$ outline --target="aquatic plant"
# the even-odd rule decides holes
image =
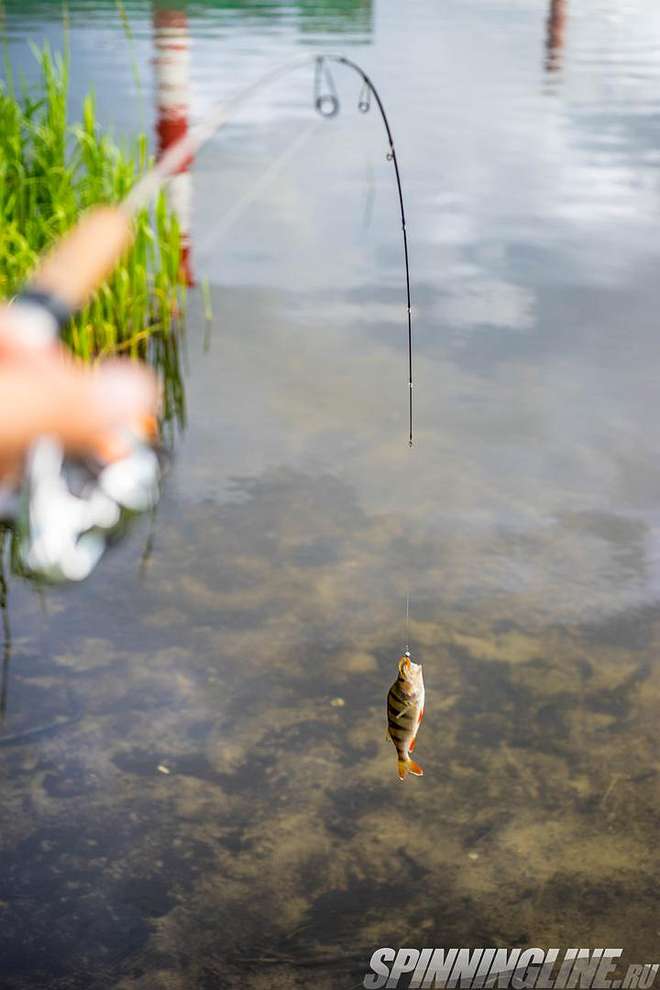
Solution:
[[[0,297],[11,297],[22,285],[42,252],[72,225],[84,210],[97,203],[118,203],[150,165],[147,137],[141,134],[129,148],[121,149],[98,126],[93,95],[88,93],[83,102],[82,121],[71,124],[68,119],[68,58],[54,55],[46,48],[33,50],[40,66],[40,84],[36,93],[23,86],[18,94],[9,64],[5,66],[6,78],[0,85]],[[174,331],[183,303],[185,290],[180,273],[181,242],[177,219],[161,194],[152,210],[142,209],[135,218],[135,239],[132,247],[110,278],[70,324],[65,337],[75,354],[86,360],[121,352],[146,358],[155,349],[148,344],[154,335],[168,336]],[[172,356],[172,348],[161,344],[154,351]]]

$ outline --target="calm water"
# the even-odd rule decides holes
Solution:
[[[213,287],[213,322],[205,327],[198,292],[192,291],[185,352],[188,422],[156,521],[143,523],[84,586],[43,594],[16,582],[9,593],[13,646],[1,748],[0,953],[3,988],[349,988],[359,982],[377,946],[623,946],[628,963],[658,959],[658,744],[660,617],[660,236],[660,7],[652,0],[588,0],[550,6],[541,0],[418,0],[414,3],[301,0],[295,3],[199,3],[188,6],[191,116],[289,58],[315,50],[348,51],[378,83],[394,128],[407,201],[415,315],[417,446],[408,450],[402,249],[391,169],[378,119],[357,113],[358,83],[337,69],[342,114],[321,122],[311,112],[311,71],[294,72],[248,106],[199,158],[192,173],[192,266]],[[149,5],[128,3],[129,43],[113,3],[70,3],[74,107],[92,83],[102,120],[119,135],[154,128],[154,38]],[[426,776],[398,783],[393,747],[384,738],[385,698],[402,644],[407,582],[412,590],[411,648],[424,666],[428,709],[416,752]],[[33,75],[27,39],[61,45],[61,5],[5,2],[11,59]]]

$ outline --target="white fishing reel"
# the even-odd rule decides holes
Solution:
[[[84,458],[67,456],[59,440],[51,436],[44,436],[35,441],[27,455],[21,479],[12,487],[0,487],[0,517],[16,528],[18,563],[31,576],[55,582],[83,580],[91,573],[109,545],[118,540],[133,516],[154,508],[159,498],[163,459],[155,448],[156,422],[150,420],[99,438],[98,447]],[[22,293],[4,317],[6,333],[13,333],[25,350],[50,346],[71,314],[53,295],[28,289]]]
[[[127,453],[120,458],[108,464],[67,460],[58,440],[48,437],[40,438],[30,451],[18,503],[16,525],[19,536],[19,557],[27,572],[54,582],[83,580],[92,572],[108,545],[118,538],[132,515],[153,509],[160,495],[161,463],[155,450],[143,440],[128,434],[124,436]]]

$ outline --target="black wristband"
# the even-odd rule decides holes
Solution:
[[[19,304],[24,303],[28,305],[40,307],[49,313],[55,321],[59,332],[65,327],[73,315],[73,310],[59,297],[52,293],[33,288],[28,285],[15,297],[14,302]]]

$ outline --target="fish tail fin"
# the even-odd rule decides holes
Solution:
[[[417,776],[423,776],[423,768],[409,757],[405,759],[398,758],[398,772],[400,780],[404,780],[408,772]]]

